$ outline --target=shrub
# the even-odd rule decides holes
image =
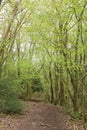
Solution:
[[[14,79],[10,77],[6,77],[1,80],[0,81],[0,112],[7,113],[5,114],[10,114],[21,113],[21,112],[23,108],[22,104],[21,103],[18,99],[18,93],[16,88],[17,88],[16,84]]]
[[[39,78],[36,78],[32,80],[32,91],[35,92],[42,92],[43,90],[43,86]]]
[[[4,105],[3,110],[3,112],[6,114],[20,114],[22,111],[23,107],[21,103],[20,102],[20,101],[13,99],[15,100],[10,99],[8,101],[7,99]]]

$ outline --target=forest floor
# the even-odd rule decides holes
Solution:
[[[0,117],[0,130],[84,130],[82,125],[81,124],[79,125],[80,124],[75,125],[75,124],[70,122],[69,120],[69,116],[65,114],[65,113],[60,106],[53,106],[55,105],[48,104],[41,102],[30,102],[26,101],[28,102],[24,102],[25,106],[25,110],[24,110],[23,114],[19,115],[5,115],[1,114]]]

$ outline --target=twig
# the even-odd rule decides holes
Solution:
[[[57,128],[53,126],[48,124],[45,124],[41,122],[39,124],[40,126],[44,126],[52,128]]]

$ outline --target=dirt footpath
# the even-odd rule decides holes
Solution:
[[[0,118],[0,130],[72,130],[68,124],[66,119],[67,119],[61,107],[58,107],[50,104],[40,103],[42,102],[37,103],[33,102],[26,102],[25,105],[25,109],[22,115],[8,116],[10,115],[5,116],[7,115],[1,115]]]

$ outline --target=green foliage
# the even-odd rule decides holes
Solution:
[[[0,112],[12,114],[10,113],[14,114],[15,113],[21,113],[21,112],[23,108],[23,107],[19,100],[18,99],[18,92],[16,88],[17,87],[14,79],[10,77],[6,77],[1,80],[0,81]]]
[[[42,92],[43,90],[43,86],[39,78],[35,77],[32,81],[32,91],[35,92]]]
[[[22,112],[23,108],[23,106],[18,99],[12,99],[14,98],[10,99],[12,98],[8,98],[3,104],[1,100],[1,102],[3,106],[0,105],[1,109],[1,113],[2,112],[6,114],[20,114]]]
[[[72,112],[71,114],[72,120],[79,120],[77,119],[81,120],[83,117],[81,112]]]

